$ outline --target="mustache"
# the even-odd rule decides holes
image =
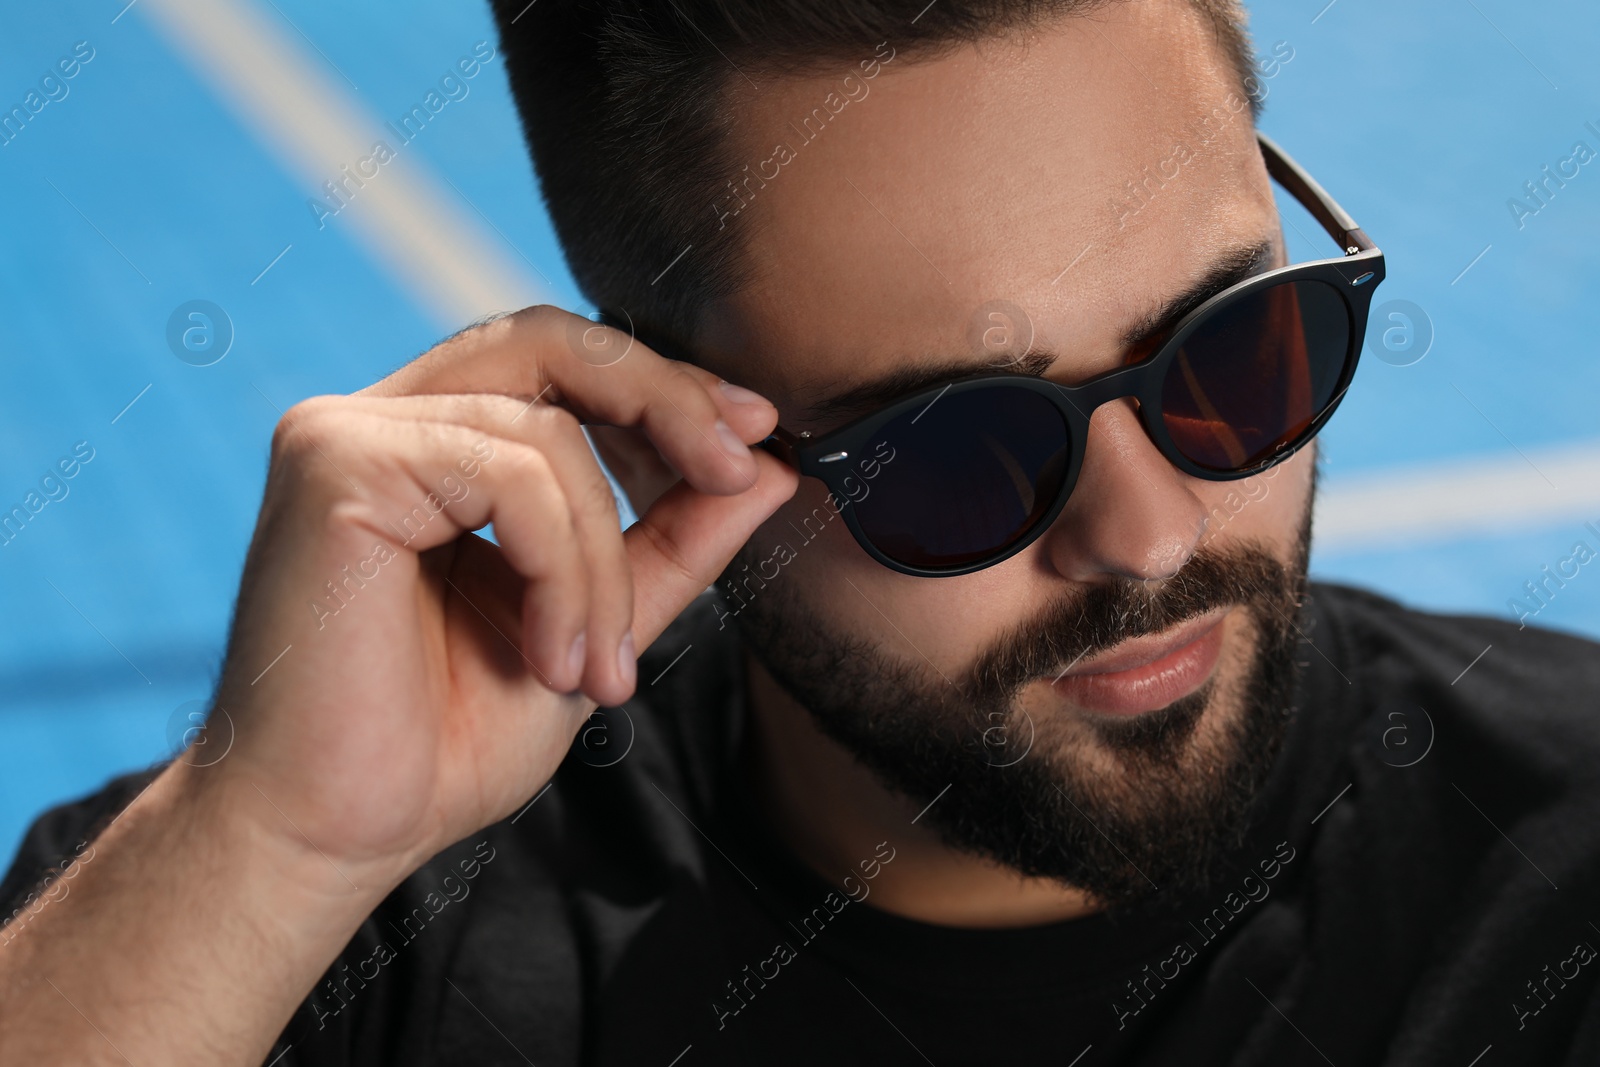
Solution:
[[[1248,605],[1269,612],[1298,595],[1300,583],[1296,573],[1263,548],[1247,543],[1222,552],[1208,547],[1195,552],[1176,575],[1153,583],[1119,576],[1089,587],[1078,595],[1056,601],[1006,634],[978,660],[967,679],[968,699],[985,704],[1008,701],[1025,685],[1040,678],[1054,678],[1065,666],[1130,639],[1154,634],[1223,606]]]

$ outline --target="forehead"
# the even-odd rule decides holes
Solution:
[[[1276,218],[1244,95],[1208,24],[1183,0],[1134,0],[927,57],[894,54],[892,41],[879,48],[876,68],[849,59],[805,76],[750,84],[731,78],[733,180],[712,206],[748,253],[754,275],[740,294],[707,308],[696,345],[713,370],[766,391],[790,418],[807,403],[915,362],[966,357],[985,362],[981,324],[998,301],[1021,309],[1038,348],[1072,354],[1048,376],[1071,379],[1118,362],[1115,340],[1131,321],[1202,274],[1219,253],[1275,232]]]

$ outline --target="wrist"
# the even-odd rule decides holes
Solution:
[[[167,822],[184,843],[176,846],[209,851],[213,860],[201,867],[217,880],[217,891],[237,901],[262,927],[261,932],[288,948],[295,943],[318,947],[337,937],[336,952],[366,917],[411,870],[406,856],[381,856],[363,860],[330,855],[299,830],[273,793],[272,785],[263,786],[243,770],[223,775],[218,767],[197,767],[179,762],[170,767],[150,790],[165,789],[165,795],[154,798],[156,805],[167,809]]]
[[[131,1063],[262,1063],[273,1041],[391,885],[374,868],[341,875],[308,844],[289,848],[286,836],[265,827],[246,800],[252,796],[271,812],[253,787],[242,795],[231,782],[180,762],[166,768],[93,842],[92,862],[85,862],[67,892],[37,914],[0,951],[0,1060],[8,1062],[100,1062],[104,1033]],[[80,1007],[100,1031],[78,1027]]]

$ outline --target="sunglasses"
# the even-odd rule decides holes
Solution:
[[[1257,134],[1269,174],[1304,206],[1344,251],[1344,256],[1282,267],[1254,275],[1212,296],[1174,324],[1148,357],[1071,386],[1013,373],[976,375],[911,394],[819,437],[778,428],[760,446],[828,487],[848,528],[868,555],[897,572],[924,577],[955,576],[993,566],[1024,550],[1048,529],[1068,501],[1081,469],[1092,413],[1107,402],[1134,397],[1146,433],[1164,457],[1186,475],[1214,482],[1251,477],[1287,459],[1312,439],[1334,412],[1351,383],[1363,343],[1372,294],[1385,275],[1383,254],[1328,194],[1268,137]]]

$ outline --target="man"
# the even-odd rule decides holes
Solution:
[[[1600,669],[1593,643],[1492,620],[1426,616],[1359,590],[1305,583],[1317,432],[1348,387],[1382,253],[1253,125],[1263,85],[1230,0],[1122,2],[679,0],[664,4],[518,2],[496,9],[544,192],[579,280],[616,328],[538,307],[467,330],[362,394],[299,403],[281,423],[208,730],[175,761],[42,817],[13,867],[0,971],[0,1061],[20,1063],[537,1064],[1585,1064],[1600,1056],[1594,700]],[[1273,176],[1335,237],[1321,263],[1290,265],[1273,199]],[[624,533],[580,423],[591,432],[642,520]]]

